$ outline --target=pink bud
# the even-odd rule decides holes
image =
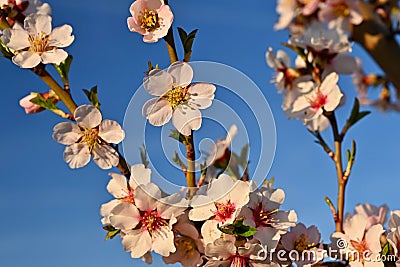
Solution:
[[[19,101],[20,106],[25,109],[26,114],[32,114],[40,112],[42,109],[41,107],[31,102],[30,100],[36,97],[36,94],[31,94],[23,98]]]

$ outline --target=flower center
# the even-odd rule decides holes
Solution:
[[[130,189],[128,195],[120,200],[122,201],[120,202],[132,203],[130,204],[135,204],[134,197],[134,190],[132,189]]]
[[[215,220],[216,220],[223,223],[229,219],[231,219],[233,215],[236,210],[236,205],[229,200],[224,203],[220,203],[216,202],[215,203],[216,210],[214,211],[213,212],[215,216]]]
[[[83,136],[81,142],[87,144],[89,148],[89,151],[92,152],[94,148],[97,144],[100,144],[100,141],[98,135],[98,130],[96,129],[84,129],[83,134]]]
[[[231,263],[230,267],[245,267],[249,266],[248,263],[249,262],[248,258],[247,258],[240,256],[234,256]]]
[[[183,236],[178,238],[175,241],[175,245],[178,251],[179,250],[181,252],[181,256],[185,258],[192,258],[194,255],[197,249],[197,247],[193,239]]]
[[[318,110],[323,107],[323,106],[327,104],[327,95],[325,95],[318,90],[316,93],[316,94],[312,100],[312,98],[308,99],[308,101],[310,104],[311,108],[315,109],[313,110]]]
[[[144,29],[149,32],[151,32],[155,30],[160,27],[158,13],[155,11],[146,9],[143,11],[141,11],[138,18],[141,23],[140,27],[143,29]]]
[[[347,5],[343,3],[340,3],[333,6],[333,12],[336,17],[342,17],[340,16],[346,17],[350,15],[350,10]]]
[[[41,54],[42,53],[52,49],[49,47],[49,43],[50,39],[48,35],[47,35],[43,32],[39,33],[38,33],[35,35],[33,34],[28,37],[30,44],[30,46],[29,51]]]
[[[356,258],[352,260],[358,260],[358,257],[360,257],[362,258],[364,254],[364,252],[369,252],[370,250],[368,245],[365,239],[364,239],[360,242],[352,240],[350,242],[353,247],[358,253],[356,253],[355,256]],[[362,259],[363,261],[365,260],[363,259]],[[354,256],[354,253],[352,253],[353,254]]]
[[[157,231],[163,226],[167,226],[168,224],[166,220],[160,217],[159,213],[155,210],[151,211],[149,211],[141,212],[141,215],[139,219],[141,223],[141,226],[143,231],[147,231],[152,235]]]
[[[173,109],[187,101],[188,101],[189,97],[186,88],[177,86],[179,87],[175,87],[167,92],[166,97],[166,98],[170,105]]]
[[[275,222],[277,222],[278,221],[274,219],[275,214],[278,212],[278,209],[270,211],[264,209],[262,203],[259,203],[257,207],[253,210],[253,218],[257,227],[271,227],[271,224]]]
[[[295,240],[294,245],[294,249],[298,251],[299,252],[303,252],[303,251],[308,249],[316,245],[314,243],[310,243],[308,239],[309,239],[309,236],[304,234],[301,234],[300,237]]]

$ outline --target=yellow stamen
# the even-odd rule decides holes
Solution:
[[[29,38],[30,46],[29,51],[41,54],[42,53],[48,51],[52,49],[53,48],[49,46],[50,39],[48,35],[47,35],[43,32],[39,33],[35,34],[37,35],[29,35],[28,40]]]
[[[158,13],[155,11],[146,9],[143,11],[141,11],[138,17],[138,18],[141,23],[140,27],[145,30],[151,32],[155,30],[160,27]]]
[[[189,97],[186,88],[178,87],[174,87],[173,89],[168,91],[165,97],[168,102],[169,102],[170,106],[174,109],[181,104],[182,104],[187,101],[188,101]]]

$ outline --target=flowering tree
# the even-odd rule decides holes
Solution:
[[[290,28],[290,40],[284,46],[297,56],[293,67],[288,53],[270,48],[266,51],[266,63],[277,72],[273,82],[283,96],[282,108],[287,117],[301,120],[335,165],[338,191],[336,202],[326,197],[335,225],[330,242],[322,241],[320,232],[315,225],[307,226],[300,222],[295,211],[282,207],[285,199],[285,191],[274,186],[273,180],[254,176],[249,163],[249,145],[244,146],[240,153],[233,151],[231,144],[239,129],[233,119],[226,136],[216,141],[203,158],[196,157],[196,134],[208,118],[205,113],[218,103],[217,95],[221,85],[196,78],[198,66],[190,62],[197,30],[189,32],[177,27],[178,36],[174,35],[174,11],[166,0],[136,0],[130,6],[127,24],[129,31],[142,35],[145,43],[165,42],[170,62],[148,63],[142,86],[148,97],[141,105],[141,116],[153,127],[173,125],[169,136],[185,150],[185,160],[176,152],[172,160],[181,171],[186,183],[179,192],[171,193],[165,191],[155,181],[155,163],[149,161],[145,145],[140,151],[141,162],[130,162],[118,145],[130,135],[118,122],[103,118],[97,87],[83,91],[87,99],[85,104],[78,105],[69,77],[70,69],[74,66],[72,56],[68,54],[68,48],[76,39],[72,27],[68,25],[53,27],[50,6],[39,1],[17,1],[5,0],[0,2],[1,12],[0,26],[2,30],[0,48],[5,64],[12,64],[31,71],[48,86],[45,92],[33,92],[19,101],[27,114],[51,111],[63,120],[53,127],[52,139],[65,146],[63,158],[71,169],[82,168],[92,160],[100,169],[113,169],[106,187],[113,199],[100,207],[101,220],[107,239],[120,239],[124,250],[134,258],[152,264],[153,255],[158,254],[166,264],[178,263],[184,266],[237,266],[308,265],[378,266],[399,264],[400,234],[400,211],[390,211],[386,205],[378,207],[368,204],[357,205],[353,213],[345,214],[345,194],[356,156],[356,140],[344,156],[342,147],[349,130],[370,113],[360,110],[360,105],[370,105],[385,110],[398,110],[397,91],[400,86],[396,69],[392,63],[398,56],[400,50],[394,37],[398,30],[398,1],[372,1],[368,2],[344,0],[321,1],[281,0],[276,5],[280,17],[274,29]],[[360,43],[381,67],[384,74],[364,74],[360,60],[350,56],[352,45],[350,39]],[[346,92],[340,88],[339,81],[343,75],[354,75],[358,99],[346,101]],[[343,126],[337,110],[351,103],[352,107]],[[377,100],[371,99],[369,86],[382,88]],[[325,131],[331,129],[332,142],[327,141]]]

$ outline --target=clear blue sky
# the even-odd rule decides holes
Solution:
[[[107,172],[99,169],[92,163],[80,170],[70,170],[61,157],[64,147],[51,140],[52,127],[61,120],[49,112],[27,116],[18,105],[19,99],[31,91],[46,91],[45,85],[30,72],[21,69],[4,59],[0,63],[2,97],[0,109],[2,115],[0,136],[2,143],[0,154],[1,177],[0,184],[1,237],[0,242],[0,266],[62,267],[77,266],[143,266],[140,260],[132,260],[129,254],[124,252],[119,239],[104,241],[105,232],[101,227],[99,209],[101,204],[111,199],[105,188],[109,179]],[[287,120],[281,109],[281,97],[270,82],[273,71],[265,64],[265,52],[269,46],[280,49],[280,43],[287,41],[287,31],[275,32],[271,29],[277,17],[275,13],[275,1],[257,0],[248,5],[240,1],[181,1],[171,1],[171,7],[176,17],[174,25],[190,30],[198,27],[199,33],[194,46],[193,60],[208,60],[227,64],[247,74],[262,90],[269,103],[275,119],[277,135],[277,147],[275,159],[269,175],[276,177],[276,185],[284,189],[286,193],[285,209],[295,209],[300,220],[307,225],[316,224],[323,233],[323,239],[327,241],[334,227],[329,210],[322,200],[325,195],[336,198],[336,181],[334,167],[330,159],[325,156],[321,148],[314,144],[311,136],[300,122]],[[74,57],[71,73],[71,85],[74,97],[79,104],[87,102],[81,90],[98,84],[104,117],[123,122],[125,110],[134,92],[140,85],[149,59],[163,67],[169,66],[164,42],[144,44],[139,35],[129,32],[126,25],[126,18],[129,14],[130,1],[123,0],[115,1],[92,0],[82,1],[71,0],[67,1],[49,1],[53,9],[53,24],[57,26],[66,23],[73,25],[76,40],[68,50]],[[353,137],[358,142],[358,154],[348,188],[346,210],[351,211],[356,203],[369,202],[378,205],[385,203],[392,209],[399,209],[398,192],[400,181],[398,169],[399,153],[400,114],[384,114],[375,112],[349,132],[348,141]],[[350,78],[341,78],[340,85],[347,94],[350,102],[354,96]],[[365,68],[371,71],[376,70],[371,61],[355,46],[356,54],[361,55],[366,63]],[[343,124],[350,106],[349,102],[340,112],[339,121]],[[224,102],[224,95],[217,92],[217,98]],[[213,126],[205,124],[204,133]],[[160,266],[160,258],[156,258],[156,266]]]

